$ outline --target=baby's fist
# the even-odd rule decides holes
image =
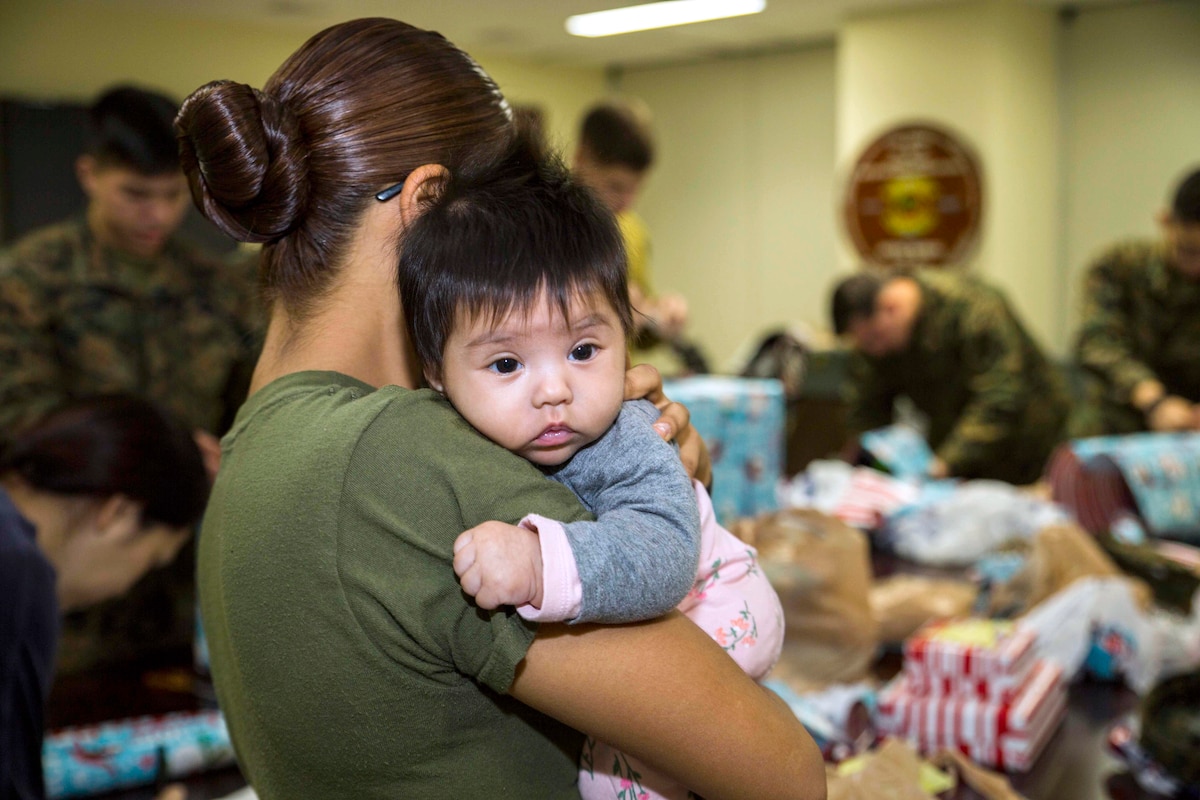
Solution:
[[[485,609],[493,609],[503,605],[526,605],[541,606],[543,590],[540,542],[536,533],[528,529],[490,520],[460,534],[455,543],[453,565],[463,591],[474,598],[477,605]]]

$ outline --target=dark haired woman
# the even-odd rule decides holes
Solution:
[[[824,776],[818,751],[788,708],[751,681],[700,628],[676,613],[645,624],[599,627],[526,623],[511,608],[488,612],[461,593],[452,565],[454,538],[489,518],[514,523],[529,511],[569,522],[585,514],[575,497],[523,460],[476,434],[433,392],[421,389],[396,286],[398,241],[446,176],[508,141],[513,129],[509,108],[494,84],[469,57],[439,35],[386,19],[361,19],[331,27],[310,39],[280,67],[261,91],[225,81],[201,87],[184,102],[178,120],[184,165],[198,204],[209,218],[240,240],[263,242],[262,279],[272,308],[269,327],[248,400],[223,443],[222,463],[199,542],[200,595],[217,691],[244,772],[263,800],[435,798],[577,798],[577,759],[585,730],[648,762],[707,798],[824,798]],[[654,371],[630,373],[627,395],[641,397],[656,386]],[[667,432],[691,432],[678,408],[660,421]]]
[[[16,437],[0,456],[0,797],[27,800],[43,797],[42,759],[43,706],[51,684],[61,614],[122,594],[147,572],[173,560],[204,510],[209,485],[201,455],[189,431],[146,401],[126,396],[106,396],[76,401],[55,411]]]

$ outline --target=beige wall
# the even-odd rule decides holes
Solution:
[[[1090,253],[1118,236],[1153,234],[1152,213],[1164,203],[1169,186],[1187,165],[1200,165],[1200,3],[1184,0],[1085,9],[1068,24],[1040,6],[1017,8],[1005,0],[977,1],[848,21],[838,47],[831,43],[792,52],[627,71],[620,89],[648,101],[658,121],[662,155],[639,206],[652,231],[657,284],[687,294],[694,308],[694,334],[722,368],[740,345],[783,323],[826,325],[826,297],[832,281],[850,265],[833,210],[839,190],[836,169],[884,119],[924,112],[962,128],[985,150],[992,215],[984,224],[1022,233],[983,241],[977,266],[1022,299],[1033,328],[1056,350],[1063,352],[1075,327],[1078,275]],[[10,0],[0,3],[0,94],[82,100],[117,80],[138,80],[182,96],[210,78],[227,77],[257,85],[313,31],[299,28],[250,28],[162,14],[126,13],[85,0]],[[513,101],[543,105],[553,140],[569,147],[579,113],[606,90],[603,71],[545,66],[475,54]],[[881,34],[886,26],[912,27],[912,42]],[[939,53],[975,67],[946,69]],[[996,36],[980,35],[981,22],[996,29]],[[904,71],[888,66],[899,59],[913,65]]]
[[[227,23],[202,17],[134,10],[82,0],[6,0],[0,4],[0,95],[83,101],[114,82],[129,81],[157,88],[181,99],[209,79],[228,78],[260,87],[280,63],[316,30],[300,26],[258,27]],[[551,137],[561,140],[569,138],[582,107],[604,93],[604,77],[601,69],[550,68],[476,52],[472,53],[492,75],[512,102],[543,106]]]
[[[1200,4],[1190,0],[1085,8],[1070,24],[1043,5],[978,1],[848,20],[837,44],[786,55],[768,55],[627,72],[620,88],[649,102],[659,121],[662,155],[639,208],[652,231],[657,285],[685,293],[694,308],[694,335],[723,367],[740,345],[783,321],[827,326],[826,299],[830,285],[853,261],[833,211],[840,189],[837,170],[878,128],[893,120],[923,115],[943,120],[965,134],[983,153],[989,212],[973,266],[1006,289],[1039,339],[1055,354],[1067,355],[1076,326],[1079,273],[1089,253],[1118,236],[1153,233],[1152,213],[1164,203],[1169,186],[1189,164],[1200,166]]]
[[[1185,171],[1200,169],[1200,3],[1186,0],[1093,10],[1063,26],[1064,82],[1064,241],[1062,265],[1068,279],[1069,317],[1071,331],[1078,325],[1079,286],[1086,263],[1103,247],[1121,237],[1158,235],[1153,215],[1168,204],[1175,184]]]
[[[827,289],[837,268],[833,211],[835,47],[826,45],[800,51],[627,72],[621,83],[622,92],[644,99],[654,111],[660,155],[638,208],[652,232],[654,280],[659,291],[675,290],[687,296],[695,322],[689,332],[703,347],[717,368],[726,366],[739,347],[776,326],[825,321]]]
[[[1061,286],[1055,271],[1058,235],[1058,118],[1056,48],[1056,16],[1052,9],[1001,0],[976,1],[852,19],[842,27],[838,59],[838,143],[840,159],[849,164],[880,131],[905,121],[924,120],[951,128],[976,152],[983,174],[983,218],[980,244],[965,266],[1003,288],[1035,336],[1046,344],[1060,339]]]

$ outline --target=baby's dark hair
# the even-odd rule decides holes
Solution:
[[[143,505],[142,518],[145,523],[160,523],[179,528],[190,526],[200,519],[208,499],[209,485],[203,459],[190,431],[158,406],[133,394],[97,395],[69,401],[15,435],[0,454],[0,474],[14,473],[35,489],[65,495],[79,495],[103,498],[120,494]]]
[[[831,314],[834,331],[839,336],[845,334],[856,319],[868,319],[874,315],[877,298],[886,280],[883,276],[873,272],[861,272],[840,281],[835,288],[831,300]]]
[[[1187,224],[1200,223],[1200,168],[1193,171],[1183,178],[1177,187],[1172,200],[1172,215],[1177,221]]]
[[[572,298],[598,293],[612,305],[627,336],[633,327],[626,277],[626,261],[622,238],[613,216],[587,189],[572,180],[560,157],[542,149],[530,137],[519,134],[501,156],[487,163],[468,165],[447,179],[438,194],[407,230],[401,243],[398,283],[408,328],[418,356],[426,367],[441,368],[445,344],[458,320],[483,318],[495,323],[511,313],[530,311],[543,292],[567,316]]]
[[[179,106],[164,94],[132,86],[116,86],[104,93],[89,107],[89,123],[86,135],[84,151],[104,166],[121,166],[147,176],[159,175],[180,170],[179,152],[173,123]]]

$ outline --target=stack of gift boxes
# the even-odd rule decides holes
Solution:
[[[1065,715],[1066,687],[1061,669],[1051,662],[1034,657],[1035,634],[1010,622],[981,619],[930,622],[905,642],[903,671],[878,695],[878,726],[882,732],[905,738],[925,752],[955,748],[979,763],[1009,771],[1026,771],[1035,761]]]

